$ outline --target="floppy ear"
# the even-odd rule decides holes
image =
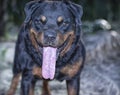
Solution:
[[[78,42],[78,40],[81,40],[81,24],[82,26],[81,18],[83,14],[83,11],[82,6],[79,5],[71,2],[68,2],[68,7],[69,9],[73,15],[75,19],[75,24],[76,30],[75,35],[76,33],[76,40],[77,38],[76,42]]]
[[[26,17],[24,21],[25,24],[29,23],[30,19],[31,21],[31,16],[34,11],[39,7],[39,2],[34,1],[30,1],[32,2],[29,2],[26,4],[24,9]]]
[[[71,11],[75,17],[75,20],[77,25],[81,25],[81,18],[83,14],[83,11],[82,6],[78,5],[79,4],[70,3],[69,7]]]

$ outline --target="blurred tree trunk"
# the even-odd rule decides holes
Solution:
[[[111,21],[119,21],[120,19],[120,0],[79,0],[79,3],[83,6],[84,12],[83,19],[88,20],[101,19],[101,18]]]
[[[0,0],[0,37],[4,36],[5,23],[4,20],[4,1],[6,0]]]
[[[120,20],[120,0],[111,0],[110,4],[111,3],[112,17],[113,15],[112,19],[117,21]]]

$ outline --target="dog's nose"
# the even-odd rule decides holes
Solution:
[[[46,31],[44,35],[45,39],[47,39],[47,41],[51,41],[54,42],[56,38],[56,34],[57,35],[55,31]]]

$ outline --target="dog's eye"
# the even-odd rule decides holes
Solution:
[[[64,20],[62,16],[59,16],[57,20],[57,23],[59,26],[62,25]]]
[[[40,22],[40,21],[36,19],[34,22],[35,24],[39,24]]]
[[[69,22],[63,22],[64,27],[65,26],[68,26],[69,24]]]
[[[46,17],[42,15],[40,18],[40,20],[42,24],[46,24],[47,20],[47,18]]]

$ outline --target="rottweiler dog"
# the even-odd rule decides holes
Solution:
[[[11,85],[9,90],[8,91],[7,95],[14,95],[20,76],[22,76],[21,83],[21,91],[20,95],[34,95],[34,90],[35,84],[38,79],[43,80],[43,86],[42,95],[51,95],[48,85],[48,82],[55,79],[61,81],[66,80],[67,89],[68,95],[79,95],[80,81],[80,74],[83,67],[84,62],[85,58],[85,50],[81,35],[81,18],[83,13],[82,8],[81,6],[74,3],[68,0],[39,0],[35,1],[32,1],[26,4],[25,9],[26,18],[25,19],[20,31],[16,45],[14,61],[13,70],[13,77]]]

